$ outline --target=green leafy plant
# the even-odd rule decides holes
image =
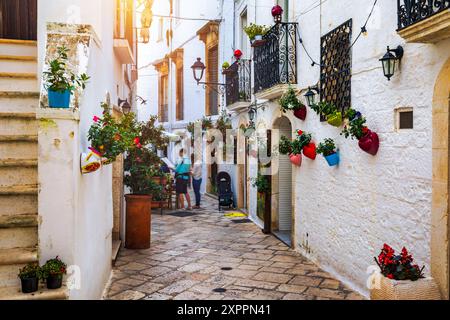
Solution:
[[[270,191],[270,184],[268,178],[268,176],[264,176],[260,174],[258,174],[257,178],[253,178],[251,179],[252,183],[252,186],[256,188],[259,193],[265,193]]]
[[[305,106],[299,101],[299,100],[295,91],[293,87],[289,86],[288,90],[283,95],[280,99],[279,102],[282,112],[286,113],[288,111],[293,111]]]
[[[221,132],[224,138],[225,138],[227,129],[228,130],[231,130],[232,128],[231,120],[227,113],[225,112],[223,112],[218,119],[217,119],[215,128]]]
[[[359,140],[367,133],[368,129],[365,125],[366,123],[366,118],[359,112],[353,109],[348,109],[345,116],[348,122],[344,127],[343,131],[340,133],[346,138],[350,138]]]
[[[287,138],[288,137],[282,136],[280,140],[279,147],[279,152],[284,155],[288,155],[292,154],[292,141]]]
[[[226,70],[227,69],[230,67],[230,63],[228,62],[224,62],[222,65],[222,69]]]
[[[317,150],[317,154],[321,154],[325,157],[329,156],[336,153],[337,151],[337,149],[334,141],[335,140],[327,138],[329,139],[326,139],[318,145]]]
[[[265,35],[270,29],[270,27],[265,25],[258,25],[253,23],[249,23],[251,24],[245,27],[244,26],[244,31],[248,36],[250,40],[254,40],[257,35]]]
[[[63,275],[67,273],[67,265],[57,256],[56,258],[48,260],[42,267],[42,278],[45,279],[49,277],[50,276],[62,277]]]
[[[68,54],[69,50],[65,46],[57,47],[57,53],[56,58],[49,62],[49,69],[43,73],[44,80],[46,88],[53,91],[59,92],[63,92],[67,90],[72,93],[78,87],[84,89],[90,77],[85,74],[76,75],[72,72],[68,70]]]
[[[112,162],[117,158],[117,156],[135,147],[141,147],[140,135],[134,113],[130,113],[117,120],[112,116],[110,107],[104,103],[102,105],[103,110],[103,114],[101,118],[95,116],[93,119],[94,122],[91,126],[88,132],[88,139],[91,143],[91,147],[98,152],[104,157]]]
[[[211,118],[212,117],[208,117],[204,116],[201,120],[202,124],[202,130],[206,130],[211,129],[214,127],[213,122]]]
[[[336,113],[338,111],[336,106],[333,103],[322,101],[317,104],[313,104],[310,108],[317,114],[320,116],[327,117],[331,115]]]
[[[312,134],[303,132],[302,130],[298,130],[297,133],[297,138],[294,142],[295,146],[294,144],[295,151],[297,151],[299,152],[294,154],[300,154],[304,147],[310,143],[311,143],[312,138]]]
[[[18,277],[23,280],[28,279],[37,278],[41,278],[42,271],[38,263],[30,263],[28,264],[19,270],[19,272]]]

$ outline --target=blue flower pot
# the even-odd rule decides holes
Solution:
[[[67,90],[63,92],[54,91],[49,89],[48,91],[48,95],[49,107],[54,108],[69,108],[70,106],[71,91]]]
[[[336,153],[325,157],[326,161],[327,161],[329,166],[331,167],[333,166],[337,166],[339,164],[340,160],[339,152],[336,152]]]

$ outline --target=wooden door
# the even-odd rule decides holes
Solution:
[[[37,40],[37,0],[0,0],[0,38],[7,39],[30,40]]]

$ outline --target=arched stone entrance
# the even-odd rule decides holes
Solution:
[[[449,258],[449,220],[448,216],[449,210],[449,142],[450,134],[449,130],[450,86],[450,59],[448,59],[437,79],[434,90],[433,103],[433,157],[432,190],[431,245],[431,270],[433,278],[437,281],[440,287],[443,298],[449,299],[449,283],[450,279]]]
[[[293,168],[288,156],[279,154],[273,164],[272,181],[272,232],[281,240],[290,246],[293,246],[295,219],[295,213],[293,205],[293,194],[292,190],[293,178]],[[276,144],[280,141],[281,136],[285,136],[289,139],[292,139],[292,135],[293,129],[290,121],[287,117],[283,116],[275,120],[273,125],[272,138],[273,143]]]

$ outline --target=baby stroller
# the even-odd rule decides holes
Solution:
[[[219,211],[221,211],[221,208],[224,207],[234,208],[234,198],[231,185],[231,178],[229,174],[225,172],[219,172],[216,178],[218,195],[219,201]]]

